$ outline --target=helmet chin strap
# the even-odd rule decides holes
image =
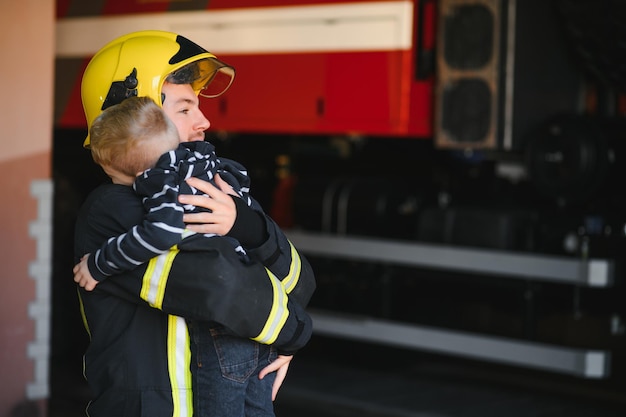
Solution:
[[[126,77],[124,81],[116,81],[112,83],[108,93],[100,110],[104,110],[107,108],[120,103],[125,99],[133,96],[137,96],[138,93],[137,88],[138,84],[137,71],[134,67],[130,74]]]

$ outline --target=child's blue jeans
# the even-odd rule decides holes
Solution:
[[[232,335],[224,327],[214,323],[202,322],[190,322],[189,326],[192,348],[192,368],[194,408],[194,417],[275,417],[271,395],[276,372],[266,375],[262,381],[258,379],[259,372],[277,358],[277,352],[273,347]]]

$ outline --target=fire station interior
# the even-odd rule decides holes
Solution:
[[[346,127],[315,132],[211,130],[207,135],[219,155],[243,162],[252,178],[252,193],[314,267],[318,286],[309,306],[316,330],[310,344],[297,354],[275,406],[278,416],[621,416],[626,408],[626,294],[623,264],[626,254],[626,193],[623,186],[626,170],[626,8],[620,1],[528,1],[502,2],[494,12],[489,1],[421,1],[419,6],[436,5],[438,18],[434,47],[415,50],[411,86],[430,85],[425,106],[409,106],[407,119],[429,117],[431,127],[424,132],[366,132]],[[56,128],[54,146],[55,216],[50,416],[82,416],[89,394],[81,373],[81,356],[88,342],[71,277],[73,226],[77,211],[89,191],[106,178],[82,147],[85,129]],[[366,99],[375,102],[385,86],[361,74]],[[278,126],[286,109],[273,109]],[[331,108],[331,102],[319,101],[318,111]],[[275,85],[276,96],[288,94]]]

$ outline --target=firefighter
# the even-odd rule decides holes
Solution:
[[[102,282],[91,293],[78,288],[84,320],[90,336],[90,344],[85,355],[85,375],[94,396],[88,407],[89,416],[232,416],[273,415],[272,403],[286,373],[293,353],[307,342],[311,334],[311,319],[302,308],[308,301],[315,286],[314,276],[306,259],[299,254],[273,220],[246,207],[228,193],[208,183],[199,180],[192,185],[207,195],[187,196],[182,203],[207,208],[207,212],[184,215],[190,229],[202,233],[228,234],[241,241],[255,241],[246,250],[253,262],[242,263],[226,239],[210,239],[210,245],[175,248],[131,272],[112,277]],[[133,96],[149,97],[159,104],[177,127],[182,141],[201,140],[210,124],[199,108],[199,96],[217,97],[232,84],[234,70],[198,45],[175,33],[143,30],[123,36],[104,46],[91,60],[84,73],[81,94],[88,125],[105,109]],[[108,238],[125,233],[144,218],[143,205],[130,186],[106,183],[92,192],[81,209],[76,225],[75,254],[76,263],[85,253],[94,253]],[[228,362],[242,357],[254,366],[243,369]],[[256,398],[251,398],[249,388],[259,385],[266,389]],[[275,346],[261,345],[245,338],[255,338]],[[257,236],[241,236],[251,230],[259,230]],[[275,359],[274,347],[286,353]],[[89,147],[89,135],[83,145]],[[192,324],[191,338],[187,323]],[[207,321],[219,323],[206,326]],[[226,374],[236,368],[238,373]]]

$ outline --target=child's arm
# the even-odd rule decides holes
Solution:
[[[133,227],[130,231],[110,239],[99,248],[87,261],[90,273],[99,282],[109,276],[131,270],[148,261],[152,258],[167,251],[182,240],[182,236],[185,226],[182,219],[184,210],[182,206],[178,201],[178,178],[175,172],[153,169],[146,172],[135,180],[135,189],[138,195],[143,198],[143,204],[146,212],[143,222]]]

